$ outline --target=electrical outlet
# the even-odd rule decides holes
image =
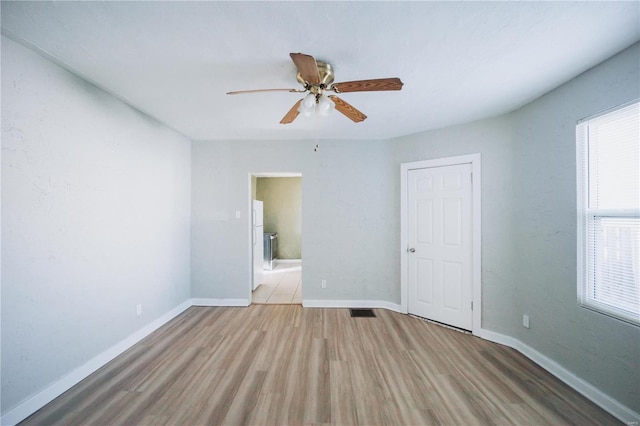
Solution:
[[[324,288],[322,289],[326,288],[326,280],[322,280],[321,283],[321,288]]]
[[[529,316],[525,314],[526,315],[523,315],[522,325],[526,328],[530,328]]]
[[[240,210],[236,210],[235,215],[236,219],[240,219],[241,215],[241,211]]]
[[[141,316],[142,310],[142,306],[141,304],[137,304],[136,307],[136,314],[137,316]]]

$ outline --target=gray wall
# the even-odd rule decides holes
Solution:
[[[247,211],[248,174],[253,171],[268,172],[302,172],[302,251],[304,255],[304,300],[380,300],[400,304],[400,189],[400,163],[456,155],[481,152],[483,165],[483,258],[484,323],[492,330],[509,333],[515,332],[517,315],[513,306],[515,298],[511,268],[512,241],[509,237],[511,212],[511,124],[508,118],[502,117],[466,125],[389,141],[321,141],[319,152],[314,152],[315,141],[270,142],[241,141],[217,142],[194,142],[192,161],[193,172],[192,291],[194,297],[213,298],[247,298],[249,285],[248,226],[247,218],[235,219],[234,210]],[[327,289],[321,289],[320,282],[327,279]]]
[[[245,215],[248,210],[249,172],[274,173],[294,172],[302,174],[302,251],[304,255],[305,299],[363,300],[387,300],[399,303],[399,259],[395,245],[398,230],[395,182],[399,169],[390,158],[389,143],[382,141],[299,141],[277,142],[230,141],[226,142],[194,142],[192,156],[193,207],[192,254],[192,296],[200,298],[247,298],[249,293],[249,277],[248,222]],[[234,215],[235,210],[243,211],[243,217],[237,220]],[[327,280],[327,289],[320,289],[321,279]],[[316,142],[321,146],[317,153],[313,151]]]
[[[190,141],[155,122],[107,94],[4,37],[2,41],[2,303],[1,310],[2,344],[2,411],[7,412],[25,399],[48,386],[189,298],[190,220]],[[142,316],[136,317],[136,303],[142,303]]]
[[[263,201],[264,213],[264,232],[278,232],[278,259],[301,259],[301,177],[263,177],[257,179],[257,194],[256,199]]]
[[[526,313],[530,316],[531,329],[516,327],[516,337],[634,410],[640,413],[640,328],[579,307],[577,302],[576,251],[576,146],[575,125],[578,120],[618,105],[640,98],[640,47],[636,45],[530,104],[511,115],[514,126],[513,149],[513,213],[514,267],[517,272],[516,287],[516,300],[518,315]]]

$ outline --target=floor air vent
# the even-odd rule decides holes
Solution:
[[[350,316],[353,317],[376,317],[376,316],[372,309],[350,309]]]

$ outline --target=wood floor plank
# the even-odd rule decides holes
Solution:
[[[329,392],[331,411],[331,424],[357,424],[357,416],[355,400],[355,394],[352,385],[348,363],[341,361],[330,361],[329,365],[330,371],[330,388]]]
[[[515,350],[405,315],[376,308],[376,318],[351,318],[347,309],[310,309],[295,305],[253,305],[247,308],[193,307],[140,342],[24,421],[24,425],[301,425],[426,425],[437,424],[486,425],[521,424],[596,425],[621,423]]]

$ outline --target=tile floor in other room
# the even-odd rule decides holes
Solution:
[[[302,304],[301,282],[302,270],[300,260],[290,261],[283,262],[276,260],[276,265],[272,271],[265,270],[263,283],[258,286],[253,292],[252,297],[252,302],[259,304]]]

